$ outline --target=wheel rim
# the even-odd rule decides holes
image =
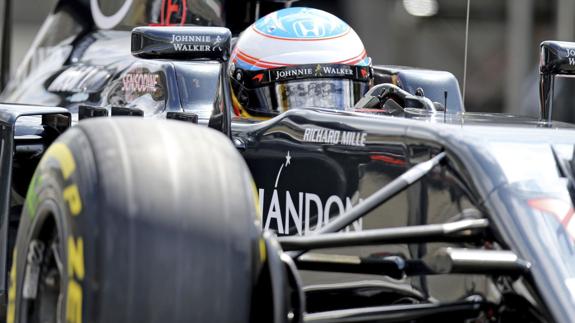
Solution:
[[[60,237],[54,216],[50,214],[41,221],[36,221],[38,230],[32,230],[37,233],[31,237],[26,256],[26,263],[24,271],[24,279],[22,291],[22,313],[21,311],[22,322],[31,323],[52,323],[63,322],[64,295],[63,280],[65,274],[62,260],[63,251]]]

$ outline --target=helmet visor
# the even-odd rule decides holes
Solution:
[[[313,79],[284,82],[279,82],[275,84],[275,94],[277,102],[277,110],[281,112],[297,108],[326,108],[340,110],[344,110],[351,109],[359,98],[368,90],[368,84],[364,82],[359,82],[349,79],[323,78]]]

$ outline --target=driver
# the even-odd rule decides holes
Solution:
[[[303,8],[287,8],[272,13],[258,20],[241,34],[232,53],[230,71],[234,112],[237,116],[256,119],[268,118],[293,108],[325,108],[341,110],[349,110],[365,94],[373,82],[371,62],[360,38],[350,26],[332,14],[317,9]]]

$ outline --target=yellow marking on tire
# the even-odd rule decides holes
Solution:
[[[7,319],[7,323],[15,323],[16,296],[16,292],[17,288],[16,283],[16,266],[17,262],[16,255],[16,251],[14,248],[12,264],[9,276],[9,283],[8,300]]]
[[[68,179],[76,169],[76,164],[72,152],[66,144],[59,142],[52,144],[46,152],[43,158],[52,157],[59,161],[62,172],[64,179]]]
[[[260,206],[259,199],[260,199],[256,186],[255,182],[252,179],[251,184],[252,192],[254,199],[254,205],[256,212],[256,219],[259,221],[263,220],[262,219],[262,209],[261,211]]]
[[[82,323],[82,288],[80,284],[74,280],[69,280],[67,292],[66,313],[66,323]]]
[[[263,263],[265,262],[267,257],[265,240],[263,239],[259,239],[259,247],[260,259],[261,263]]]
[[[83,239],[79,238],[75,242],[73,237],[68,237],[68,274],[70,278],[76,278],[81,281],[84,277],[85,272],[84,269]]]
[[[81,238],[74,239],[73,237],[68,237],[67,246],[68,244],[68,282],[66,308],[66,323],[82,323],[82,303],[83,293],[81,283],[85,276],[83,244],[83,239]]]
[[[82,202],[78,188],[76,184],[72,184],[70,185],[64,189],[63,193],[63,197],[66,202],[67,202],[70,212],[73,216],[77,216],[82,210]]]

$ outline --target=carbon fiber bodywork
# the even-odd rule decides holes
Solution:
[[[72,123],[78,122],[79,108],[96,107],[114,116],[114,108],[135,109],[146,118],[165,118],[174,113],[188,114],[190,121],[225,132],[245,159],[252,173],[259,194],[263,228],[281,235],[308,235],[326,226],[334,218],[348,211],[416,165],[445,151],[447,160],[443,167],[431,170],[425,177],[345,229],[350,232],[418,225],[439,224],[465,219],[487,218],[490,224],[489,238],[477,242],[403,243],[328,250],[326,254],[398,257],[408,262],[423,259],[446,247],[477,247],[510,250],[532,266],[529,274],[519,278],[487,274],[461,275],[421,275],[416,272],[393,278],[389,275],[303,273],[310,312],[339,308],[342,297],[321,294],[322,286],[338,284],[344,295],[364,304],[358,288],[357,281],[378,281],[368,286],[382,286],[393,291],[385,297],[373,296],[371,303],[409,301],[457,302],[479,296],[490,304],[505,303],[509,294],[519,297],[523,306],[554,321],[569,322],[575,315],[575,257],[570,226],[572,198],[567,174],[560,165],[572,166],[575,142],[575,126],[558,122],[544,123],[534,119],[505,115],[476,114],[465,112],[456,80],[450,73],[384,66],[374,67],[377,81],[398,85],[411,94],[429,95],[432,102],[443,104],[443,108],[432,111],[415,107],[406,108],[400,115],[315,109],[295,109],[265,121],[232,119],[231,106],[226,102],[225,87],[228,75],[225,63],[213,60],[199,61],[136,58],[129,53],[130,33],[123,31],[78,31],[56,43],[42,38],[3,95],[4,102],[65,107],[72,116]],[[3,124],[2,175],[8,169],[25,169],[9,183],[3,176],[2,198],[3,206],[2,239],[8,241],[8,205],[21,205],[24,192],[18,185],[27,184],[34,165],[56,133],[36,118],[17,124],[14,117],[21,107],[9,106],[0,119]],[[64,1],[48,23],[77,25],[65,9],[70,2]],[[66,110],[33,108],[33,114],[65,114]],[[1,271],[0,287],[5,294],[6,271]],[[14,154],[6,149],[15,137]],[[30,146],[30,140],[37,140],[42,145]],[[4,248],[0,260],[9,252]],[[77,10],[88,4],[84,0]]]

